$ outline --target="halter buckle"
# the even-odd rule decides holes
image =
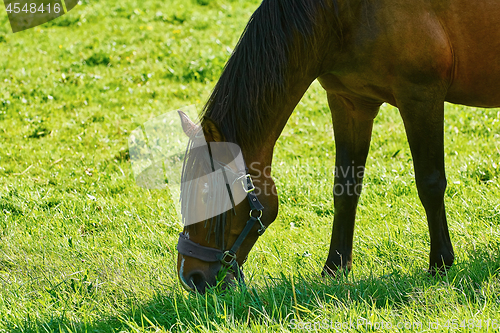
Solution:
[[[251,177],[249,173],[238,178],[238,180],[242,180],[242,184],[243,190],[247,193],[251,192],[255,190],[255,186],[254,185]],[[248,183],[250,186],[250,188],[245,187]],[[246,178],[247,182],[244,181]],[[248,181],[249,179],[249,183]]]
[[[236,254],[232,252],[229,250],[228,250],[224,252],[220,260],[220,262],[224,265],[228,266],[232,266],[236,261]],[[228,262],[227,258],[231,259]]]

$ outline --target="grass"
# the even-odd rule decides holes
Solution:
[[[426,274],[429,240],[425,216],[416,192],[410,153],[398,110],[384,104],[376,123],[356,225],[353,273],[338,280],[322,279],[319,274],[327,255],[333,214],[331,194],[335,151],[330,117],[324,92],[315,82],[295,110],[276,146],[273,171],[280,197],[280,213],[277,220],[256,245],[245,266],[247,287],[222,294],[214,290],[203,296],[189,294],[180,287],[175,272],[177,235],[181,228],[172,211],[172,203],[166,191],[142,189],[135,185],[127,150],[127,140],[131,131],[151,118],[181,106],[196,104],[200,110],[253,10],[258,6],[258,1],[228,0],[114,1],[80,3],[73,11],[47,24],[11,35],[5,11],[0,16],[0,330],[11,332],[133,332],[158,331],[225,332],[257,332],[317,329],[361,331],[497,331],[500,324],[500,214],[500,154],[497,143],[500,132],[499,110],[446,105],[446,160],[449,185],[445,196],[448,218],[457,260],[446,276],[433,278]]]

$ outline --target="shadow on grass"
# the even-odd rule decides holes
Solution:
[[[188,330],[204,332],[208,330],[239,329],[254,325],[263,325],[268,328],[287,326],[297,313],[302,316],[313,318],[321,317],[324,306],[341,310],[364,307],[369,310],[375,308],[381,309],[390,308],[394,310],[405,307],[425,308],[446,306],[449,302],[458,302],[475,303],[484,302],[483,284],[494,283],[500,272],[500,256],[493,257],[493,254],[499,254],[499,242],[478,248],[467,255],[468,259],[457,263],[445,275],[432,277],[421,268],[415,268],[410,272],[405,273],[398,269],[390,269],[390,273],[379,276],[371,275],[358,279],[354,273],[337,278],[321,278],[316,271],[307,275],[282,273],[278,276],[262,278],[258,286],[249,278],[248,287],[242,287],[222,293],[216,290],[211,290],[204,295],[188,294],[176,286],[170,294],[159,294],[143,304],[131,298],[128,310],[114,317],[101,319],[93,322],[73,321],[67,318],[53,318],[46,322],[31,322],[26,319],[24,327],[12,326],[6,330],[10,332],[106,332],[163,330],[184,332]],[[450,297],[449,293],[455,293],[455,298]],[[491,292],[498,294],[498,289]]]

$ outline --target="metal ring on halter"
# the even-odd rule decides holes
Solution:
[[[261,216],[262,218],[263,211],[261,210],[257,210],[261,213],[260,214],[257,218],[256,216],[255,218],[260,220]],[[250,210],[249,215],[250,217],[254,217],[252,215],[253,210]]]
[[[236,254],[229,250],[228,250],[224,252],[220,260],[220,262],[224,265],[228,266],[232,266],[236,261]],[[229,261],[226,259],[229,258]]]

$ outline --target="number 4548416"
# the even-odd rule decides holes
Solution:
[[[18,3],[9,3],[6,8],[6,11],[9,13],[31,13],[31,14],[48,12],[49,13],[53,12],[54,13],[60,13],[61,9],[61,5],[58,3],[53,4],[49,3],[47,5],[41,4],[38,7],[36,3],[26,3],[21,7],[22,4]]]

